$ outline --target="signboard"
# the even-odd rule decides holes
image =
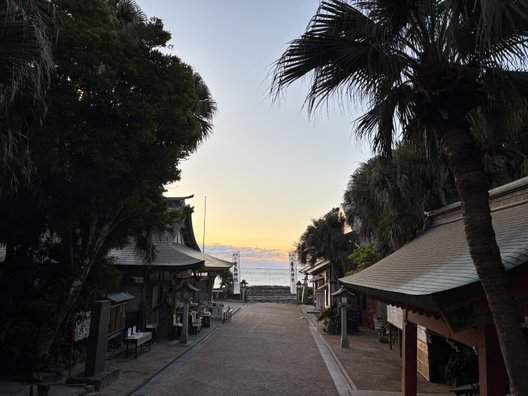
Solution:
[[[288,257],[289,255],[289,260],[290,282],[290,290],[291,294],[295,294],[297,293],[296,286],[297,281],[296,260],[296,256],[294,252],[289,252]]]
[[[403,311],[402,309],[395,306],[389,305],[387,305],[387,321],[393,325],[401,330],[403,329]]]
[[[430,379],[429,374],[429,360],[427,336],[427,329],[417,324],[417,371],[425,378],[429,381]],[[403,330],[403,309],[391,305],[387,305],[387,321],[401,330]]]
[[[78,342],[88,338],[90,331],[91,315],[91,311],[87,311],[85,312],[79,312],[74,315],[74,327],[73,338],[74,342]]]
[[[236,294],[240,294],[240,272],[239,274],[240,268],[240,255],[239,251],[234,251],[233,254],[233,260],[234,264],[232,268],[233,274],[233,289],[234,289],[233,293]]]
[[[400,308],[391,305],[387,305],[387,321],[401,330],[403,330],[403,310]],[[427,344],[427,337],[426,328],[425,328],[417,324],[417,339]]]

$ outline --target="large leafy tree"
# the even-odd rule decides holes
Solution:
[[[453,175],[461,203],[466,235],[471,255],[486,295],[497,331],[503,355],[515,394],[528,396],[528,349],[521,330],[507,275],[502,263],[491,220],[487,181],[483,171],[482,155],[474,137],[485,129],[497,136],[514,130],[526,106],[526,87],[528,76],[523,67],[527,49],[528,3],[524,1],[474,0],[358,1],[351,3],[340,0],[324,0],[320,5],[304,34],[292,42],[276,63],[272,91],[276,95],[293,82],[309,74],[313,77],[307,100],[308,108],[312,110],[335,94],[341,97],[360,99],[367,105],[367,111],[357,122],[357,135],[370,137],[375,149],[388,156],[397,137],[429,146],[435,145],[443,151]]]
[[[0,164],[0,189],[16,188],[21,180],[28,181],[31,171],[29,148],[26,133],[29,126],[41,122],[46,109],[46,93],[50,77],[53,73],[52,47],[54,40],[54,11],[52,3],[45,0],[3,0],[0,6]]]
[[[0,319],[0,352],[3,362],[17,362],[6,369],[29,369],[42,362],[78,300],[93,271],[104,267],[105,257],[109,249],[127,242],[129,237],[135,235],[149,257],[156,253],[149,250],[147,233],[163,228],[168,219],[163,197],[164,185],[180,179],[179,161],[191,154],[210,132],[215,103],[200,76],[178,58],[159,51],[171,37],[159,19],[147,20],[134,2],[97,0],[87,2],[79,0],[56,0],[59,37],[55,53],[56,75],[50,87],[47,117],[43,126],[28,131],[35,171],[31,185],[17,191],[0,195],[0,242],[7,245],[2,291],[6,307]],[[20,331],[31,329],[24,343],[20,342]],[[11,287],[15,278],[19,289]]]
[[[336,270],[337,276],[343,276],[345,272],[351,268],[352,264],[347,257],[357,246],[357,240],[356,235],[351,233],[347,234],[344,233],[345,218],[340,213],[338,208],[334,208],[320,218],[312,220],[312,224],[308,225],[305,231],[301,236],[296,247],[296,252],[301,263],[315,264],[318,260],[323,259],[329,260]]]

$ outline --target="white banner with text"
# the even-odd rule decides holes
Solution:
[[[289,255],[289,259],[290,281],[290,290],[291,294],[296,294],[297,292],[296,287],[297,289],[297,273],[296,256],[295,252],[289,252],[288,257]]]
[[[240,252],[238,251],[234,251],[233,254],[233,263],[234,263],[232,268],[233,274],[233,293],[236,294],[240,294],[240,272],[239,274],[240,268]]]

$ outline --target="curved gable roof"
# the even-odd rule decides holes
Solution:
[[[362,291],[386,300],[437,310],[442,308],[441,296],[470,285],[480,288],[480,282],[470,255],[464,231],[463,219],[459,216],[449,221],[433,225],[416,238],[395,252],[360,273],[339,279],[347,288]],[[528,264],[528,200],[519,203],[501,207],[492,211],[493,224],[505,269],[510,270]]]

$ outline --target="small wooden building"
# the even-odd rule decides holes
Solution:
[[[313,285],[314,295],[314,304],[316,309],[327,308],[336,305],[333,300],[332,294],[336,292],[339,288],[335,268],[329,260],[321,260],[312,265],[308,265],[302,268],[300,272],[310,276]]]
[[[213,283],[218,273],[229,270],[233,263],[208,255],[200,251],[193,232],[191,216],[190,215],[174,223],[171,231],[165,233],[155,240],[156,254],[155,260],[148,265],[136,252],[133,241],[128,245],[120,249],[113,249],[109,254],[114,260],[114,264],[123,274],[122,291],[138,297],[128,304],[127,319],[127,327],[135,325],[142,329],[149,324],[157,326],[159,337],[169,336],[169,330],[183,305],[183,299],[189,299],[195,305],[208,305],[212,298]],[[182,210],[185,206],[185,200],[193,196],[178,198],[168,198],[170,209],[177,211]],[[183,289],[182,285],[192,286]]]
[[[472,348],[478,355],[480,395],[493,396],[504,395],[507,388],[507,376],[493,323],[491,319],[486,299],[472,260],[469,254],[460,207],[458,203],[446,207],[429,214],[427,227],[420,235],[397,251],[362,272],[340,279],[345,289],[371,297],[403,310],[403,351],[402,394],[407,395],[416,395],[417,347],[417,325],[445,338],[460,342]],[[528,309],[528,177],[490,191],[493,224],[504,265],[510,276],[512,291],[519,308],[519,323],[527,322]]]
[[[121,334],[124,330],[126,326],[126,318],[127,306],[128,302],[134,299],[135,297],[129,293],[123,292],[113,293],[107,294],[107,299],[111,300],[110,314],[108,334],[108,338],[112,338]]]

